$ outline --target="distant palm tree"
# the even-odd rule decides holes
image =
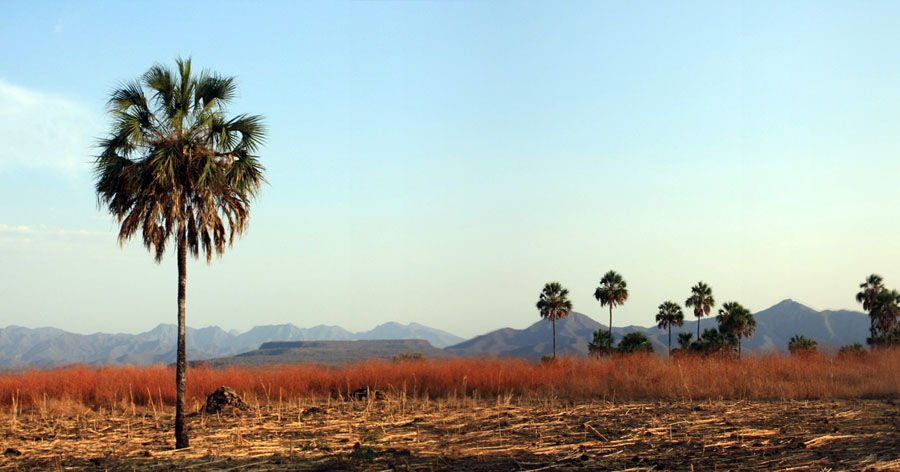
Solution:
[[[689,332],[679,332],[677,337],[677,341],[681,349],[686,349],[690,348],[692,343],[693,333]]]
[[[629,295],[626,282],[621,275],[614,271],[610,270],[601,278],[600,285],[596,288],[594,297],[601,302],[601,306],[609,306],[609,339],[611,344],[612,336],[612,311],[615,306],[624,304]],[[613,348],[610,343],[609,349]]]
[[[817,352],[817,342],[804,336],[796,334],[789,340],[788,348],[790,353],[794,355],[807,355]]]
[[[558,282],[552,282],[545,285],[540,295],[539,300],[536,305],[542,318],[551,320],[553,327],[553,357],[556,358],[556,321],[568,316],[572,308],[572,303],[567,299],[569,291],[561,286]]]
[[[877,295],[881,292],[885,290],[882,277],[876,274],[872,274],[858,287],[862,290],[856,294],[856,300],[863,305],[864,310],[870,313],[870,335],[874,338],[875,334],[876,317],[871,314],[871,311],[875,303]]]
[[[609,332],[598,328],[593,334],[592,340],[588,345],[589,354],[596,356],[601,356],[609,354],[611,351],[609,350],[612,342],[609,338],[610,334]]]
[[[668,329],[668,351],[671,356],[671,326],[682,327],[684,320],[684,315],[680,306],[676,303],[672,301],[667,301],[658,306],[659,311],[656,316],[656,320],[658,324],[659,329]]]
[[[736,337],[738,344],[738,357],[741,358],[741,339],[744,337],[750,338],[755,330],[756,324],[755,319],[750,311],[736,302],[726,302],[719,311],[719,313],[716,318],[720,325],[719,329]]]
[[[693,307],[693,311],[698,320],[697,331],[697,339],[700,340],[700,319],[704,316],[708,316],[715,304],[711,289],[710,287],[701,281],[691,288],[692,294],[685,302],[685,307]]]
[[[640,332],[635,331],[625,335],[619,343],[617,351],[621,353],[632,353],[643,352],[650,353],[654,352],[653,347],[647,336]]]
[[[202,251],[210,263],[213,253],[221,257],[225,249],[247,228],[250,202],[264,181],[263,168],[254,155],[265,136],[261,116],[239,115],[230,119],[226,115],[226,105],[237,95],[233,78],[205,71],[192,75],[191,61],[178,59],[175,72],[157,63],[138,80],[124,83],[112,93],[109,106],[113,121],[111,133],[100,142],[101,150],[94,167],[98,199],[120,223],[119,240],[120,245],[140,231],[145,245],[160,263],[170,241],[176,246],[178,274],[178,328],[176,374],[176,409],[175,426],[176,448],[189,447],[184,421],[186,376],[185,319],[186,258],[189,253],[196,258]]]
[[[872,335],[873,345],[877,346],[893,344],[900,321],[900,291],[883,289],[875,295],[875,299],[871,306],[870,312],[870,316],[874,323],[873,336]]]

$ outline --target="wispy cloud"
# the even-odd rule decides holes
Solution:
[[[50,236],[54,237],[61,236],[84,236],[88,237],[99,236],[108,236],[116,233],[112,232],[91,231],[83,229],[70,229],[52,228],[41,225],[41,226],[16,225],[0,224],[0,234],[23,234],[41,236]]]
[[[101,115],[76,101],[16,86],[0,78],[0,141],[3,145],[0,149],[0,171],[13,168],[35,168],[70,174],[80,174],[89,171],[94,138],[98,133]]]

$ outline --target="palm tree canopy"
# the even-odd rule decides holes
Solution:
[[[554,321],[562,319],[568,316],[572,308],[572,304],[568,297],[569,290],[564,288],[557,282],[546,283],[541,293],[536,306],[539,311],[542,318],[549,319]]]
[[[656,316],[656,320],[659,329],[666,329],[671,326],[675,326],[679,327],[683,325],[684,319],[684,315],[680,306],[672,301],[667,301],[659,305],[659,310]]]
[[[264,181],[263,169],[255,153],[264,140],[263,118],[255,115],[226,116],[226,106],[237,94],[234,80],[208,71],[192,74],[191,61],[178,59],[176,71],[158,64],[150,68],[139,80],[123,83],[112,95],[107,107],[114,120],[110,134],[99,142],[101,150],[94,166],[99,203],[104,204],[120,223],[119,241],[121,245],[140,230],[145,246],[161,261],[169,238],[183,238],[191,254],[196,258],[202,250],[209,262],[214,252],[221,257],[226,246],[246,229],[249,217],[249,204]]]
[[[613,341],[610,337],[610,333],[606,330],[601,329],[594,331],[592,340],[588,345],[589,353],[594,354],[606,354]]]
[[[796,334],[789,340],[788,349],[791,354],[803,354],[812,353],[817,351],[817,342],[804,336]]]
[[[694,315],[699,318],[704,315],[708,316],[715,304],[711,289],[708,285],[701,281],[691,289],[691,296],[685,300],[685,307],[693,307]]]
[[[726,332],[739,337],[750,337],[755,330],[756,324],[755,319],[750,311],[737,302],[726,302],[720,309],[716,318],[720,325],[720,328]]]
[[[874,305],[877,294],[885,289],[882,277],[876,274],[872,274],[858,287],[862,290],[856,294],[856,300],[863,305],[864,310],[870,311]]]
[[[873,317],[875,325],[880,334],[884,335],[894,330],[900,323],[900,292],[893,290],[881,289],[875,296],[870,309],[870,315]]]
[[[601,306],[608,305],[612,307],[624,304],[628,297],[627,285],[623,277],[615,271],[610,270],[600,279],[600,285],[596,288],[594,297],[601,302]]]
[[[692,332],[679,332],[677,338],[679,346],[683,349],[688,348],[692,344],[693,334]]]
[[[643,333],[635,331],[627,334],[623,338],[619,343],[617,347],[618,352],[624,353],[647,352],[649,353],[655,351],[650,341]]]

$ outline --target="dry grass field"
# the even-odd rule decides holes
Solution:
[[[0,376],[0,429],[3,439],[0,469],[14,470],[340,470],[900,470],[900,360],[896,353],[882,353],[861,358],[767,356],[739,361],[704,358],[671,360],[642,356],[605,360],[565,359],[546,365],[510,360],[456,360],[429,362],[368,363],[333,369],[293,366],[252,370],[193,369],[189,373],[192,444],[190,449],[173,451],[173,374],[169,368],[73,368],[12,373]],[[211,415],[199,414],[205,395],[224,383],[233,386],[250,405],[250,410]],[[347,393],[363,385],[384,391],[384,399],[347,400]]]

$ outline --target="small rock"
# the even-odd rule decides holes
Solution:
[[[215,414],[228,408],[240,410],[247,410],[248,406],[243,401],[237,393],[231,387],[223,386],[208,396],[204,411],[208,414]]]
[[[22,452],[17,449],[10,447],[11,448],[7,448],[4,452],[4,455],[9,456],[21,456]]]

